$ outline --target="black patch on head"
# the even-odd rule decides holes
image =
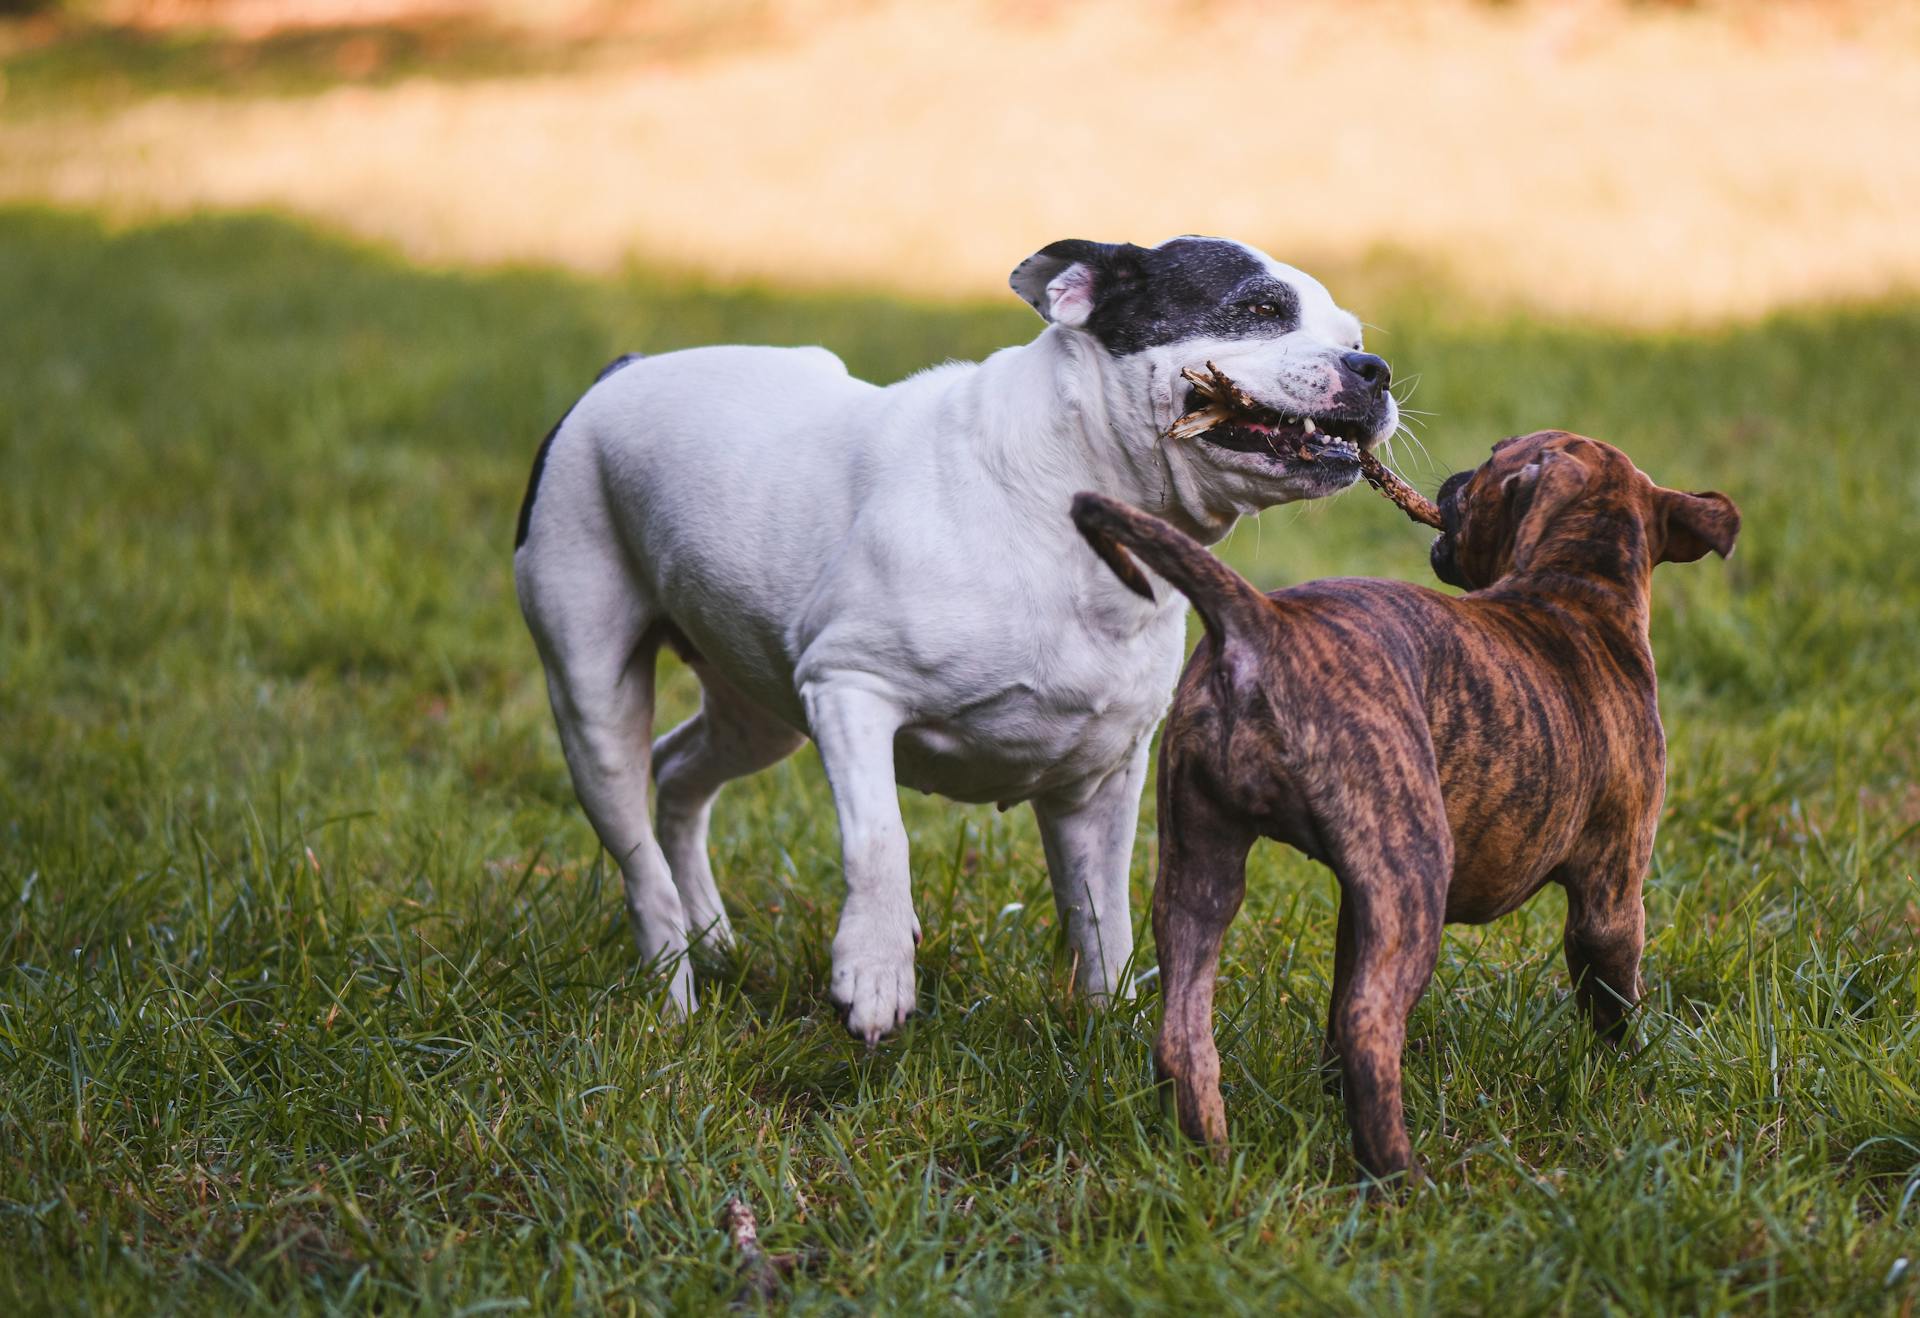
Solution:
[[[529,533],[531,515],[550,448],[558,432],[574,409],[571,405],[548,431],[538,447],[518,516],[515,544],[515,550],[524,545]],[[597,384],[644,355],[639,353],[629,353],[614,359],[596,375],[593,383]]]
[[[1237,243],[1212,238],[1182,237],[1150,249],[1129,245],[1085,244],[1086,255],[1074,254],[1069,259],[1086,261],[1095,271],[1094,308],[1084,327],[1115,355],[1125,356],[1158,346],[1202,338],[1242,339],[1284,336],[1300,327],[1299,295],[1291,285],[1274,277],[1258,257]]]

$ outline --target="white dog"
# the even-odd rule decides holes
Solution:
[[[579,800],[620,869],[641,952],[667,972],[676,1005],[694,1006],[687,940],[732,944],[705,845],[717,789],[816,741],[835,799],[848,893],[832,952],[831,992],[853,1033],[873,1042],[914,1010],[916,921],[896,783],[970,802],[1032,802],[1081,987],[1096,999],[1117,991],[1132,950],[1129,862],[1151,735],[1167,706],[1183,653],[1184,597],[1170,589],[1145,602],[1092,555],[1067,515],[1075,491],[1098,490],[1165,518],[1210,544],[1245,513],[1346,488],[1357,477],[1357,451],[1391,434],[1398,420],[1386,362],[1361,351],[1361,326],[1313,279],[1236,242],[1187,236],[1150,248],[1073,240],[1050,244],[1014,270],[1010,284],[1049,324],[1036,339],[975,364],[948,363],[884,388],[856,379],[825,349],[719,346],[616,361],[554,428],[536,459],[520,516],[515,575],[521,605],[545,666],[553,711]],[[1214,362],[1274,415],[1184,441],[1163,438],[1194,398],[1181,370]],[[701,712],[653,743],[654,661],[660,644],[672,644],[704,684]],[[657,828],[648,821],[649,774],[658,782]]]

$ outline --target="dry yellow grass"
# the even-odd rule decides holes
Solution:
[[[156,99],[99,117],[64,113],[0,121],[0,198],[54,200],[134,216],[206,206],[278,206],[384,240],[431,262],[543,261],[600,271],[633,259],[803,284],[856,282],[938,294],[996,291],[1021,255],[1063,235],[1150,241],[1186,230],[1234,234],[1305,262],[1352,263],[1383,247],[1436,263],[1484,298],[1621,321],[1698,321],[1750,315],[1779,304],[1919,287],[1920,23],[1908,9],[1778,7],[1764,12],[1389,4],[1351,6],[870,4],[849,8],[774,3],[754,41],[678,62],[609,58],[571,75],[456,85],[422,81],[283,100]]]

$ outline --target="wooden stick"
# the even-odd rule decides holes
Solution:
[[[1182,374],[1205,398],[1215,403],[1230,403],[1234,409],[1244,412],[1253,412],[1267,410],[1243,390],[1210,360],[1204,373],[1190,367],[1183,369]]]
[[[1411,520],[1438,530],[1445,530],[1440,513],[1436,505],[1405,482],[1370,453],[1363,452],[1360,458],[1361,472],[1370,485],[1380,492],[1404,512]]]
[[[793,1255],[767,1255],[759,1246],[756,1219],[751,1207],[744,1199],[733,1195],[725,1203],[722,1216],[732,1245],[739,1255],[742,1284],[758,1298],[765,1299],[777,1292],[781,1275],[791,1270],[796,1261]]]
[[[1267,410],[1231,380],[1213,362],[1208,362],[1205,373],[1191,367],[1183,368],[1182,375],[1194,388],[1206,405],[1177,418],[1167,431],[1168,438],[1179,439],[1192,438],[1231,418],[1235,412],[1254,413]]]

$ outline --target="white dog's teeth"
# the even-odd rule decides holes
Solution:
[[[1311,435],[1316,433],[1316,427],[1312,417],[1307,417],[1304,422],[1304,429],[1306,434]]]

